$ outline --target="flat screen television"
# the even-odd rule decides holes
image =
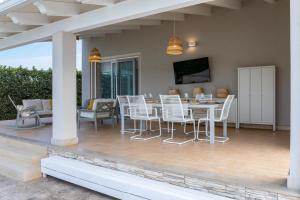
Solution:
[[[197,83],[210,82],[210,76],[209,61],[208,57],[203,57],[205,58],[201,58],[183,61],[173,63],[175,78],[175,83],[178,84],[188,84]]]

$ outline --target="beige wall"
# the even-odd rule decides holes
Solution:
[[[91,38],[83,41],[83,59],[84,83],[83,88],[87,88],[88,80],[87,76],[88,72],[87,53],[92,47],[96,47],[100,49],[103,56],[110,56],[141,52],[141,93],[150,92],[156,95],[166,92],[169,87],[175,86],[174,75],[172,63],[176,61],[208,56],[210,59],[212,82],[203,84],[176,85],[182,93],[187,92],[191,93],[193,87],[198,86],[205,87],[207,92],[213,91],[216,87],[225,87],[230,89],[231,93],[237,94],[237,67],[255,66],[264,65],[277,65],[277,119],[278,125],[289,125],[290,85],[289,20],[289,0],[280,0],[274,4],[270,4],[266,3],[262,0],[245,0],[242,10],[233,10],[218,8],[213,8],[213,15],[210,17],[198,16],[186,16],[186,20],[182,22],[177,22],[177,34],[185,41],[196,39],[199,44],[196,48],[186,48],[184,55],[174,57],[166,55],[165,51],[168,39],[172,32],[172,22],[165,22],[160,26],[148,27],[144,27],[140,30],[125,31],[121,34],[108,35],[102,38]],[[84,91],[84,98],[88,94]]]

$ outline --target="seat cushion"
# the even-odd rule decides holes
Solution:
[[[94,119],[94,117],[95,113],[93,112],[83,111],[80,113],[80,117],[85,118]],[[109,118],[111,116],[110,112],[105,112],[101,113],[97,113],[97,118]]]
[[[27,99],[22,101],[23,103],[24,108],[33,107],[34,107],[36,111],[40,111],[44,109],[43,108],[42,101],[39,99]]]
[[[83,111],[81,112],[80,113],[80,117],[85,118],[93,119],[94,117],[94,112]]]

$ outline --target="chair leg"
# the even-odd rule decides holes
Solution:
[[[124,124],[124,133],[135,133],[140,129],[137,129],[136,120],[133,120],[134,126],[135,127],[126,129],[125,126]]]
[[[224,138],[225,138],[229,137],[227,135],[227,121],[223,121],[223,134]]]
[[[172,122],[171,127],[171,137],[173,140],[174,136],[174,122]]]
[[[227,134],[227,121],[223,121],[223,137],[219,136],[215,136],[216,139],[214,140],[219,143],[224,143],[228,141],[229,139],[228,135]],[[208,138],[209,136],[209,132],[207,132]]]
[[[187,123],[185,121],[184,126],[184,133],[187,135],[191,134],[189,133],[194,133],[194,131],[186,132],[186,127]]]
[[[193,121],[193,125],[194,135],[194,141],[198,140],[197,139],[196,126],[195,121]]]
[[[162,141],[165,143],[176,144],[181,145],[186,143],[191,142],[195,140],[195,138],[188,140],[186,140],[182,142],[177,142],[173,141],[174,137],[174,122],[172,122],[171,125],[171,137]]]
[[[130,137],[130,139],[135,140],[142,140],[144,141],[152,139],[159,137],[161,137],[161,126],[160,119],[158,119],[159,123],[159,135],[157,135],[149,137],[142,137],[143,129],[143,125],[142,127],[143,122],[141,119],[140,123],[140,127],[139,134],[137,135],[133,135],[135,136]],[[147,120],[146,123],[147,125]],[[146,130],[147,132],[147,129]]]
[[[205,125],[205,131],[207,138],[209,136],[208,133],[208,120],[206,120]]]
[[[16,124],[17,129],[19,126],[20,115],[18,114],[17,113]]]
[[[112,127],[114,128],[115,124],[115,122],[113,118],[111,118]]]
[[[158,124],[159,122],[159,126],[160,136],[162,135],[161,121],[159,117]]]
[[[98,126],[97,121],[97,117],[94,121],[94,125],[97,132]]]
[[[209,139],[208,138],[200,139],[200,135],[199,137],[200,133],[201,132],[205,132],[206,135],[204,136],[208,137],[207,134],[207,130],[206,132],[207,128],[207,124],[205,121],[205,131],[200,131],[201,120],[198,120],[197,131],[197,140],[200,141],[209,141]]]
[[[36,125],[39,126],[41,125],[40,120],[39,114],[38,116],[37,114],[36,121]]]
[[[197,131],[197,141],[199,139],[200,125],[200,120],[198,120]]]

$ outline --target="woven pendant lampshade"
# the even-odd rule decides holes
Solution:
[[[183,47],[182,42],[179,37],[175,36],[171,36],[169,40],[167,49],[166,53],[170,55],[181,55],[183,52]]]
[[[95,63],[99,63],[101,60],[101,55],[98,49],[97,48],[93,48],[90,53],[89,57],[89,61]]]
[[[169,39],[167,48],[166,53],[169,55],[179,55],[183,54],[183,46],[182,42],[180,38],[176,36],[175,18],[175,16],[174,14],[173,31],[173,37],[172,35]]]

